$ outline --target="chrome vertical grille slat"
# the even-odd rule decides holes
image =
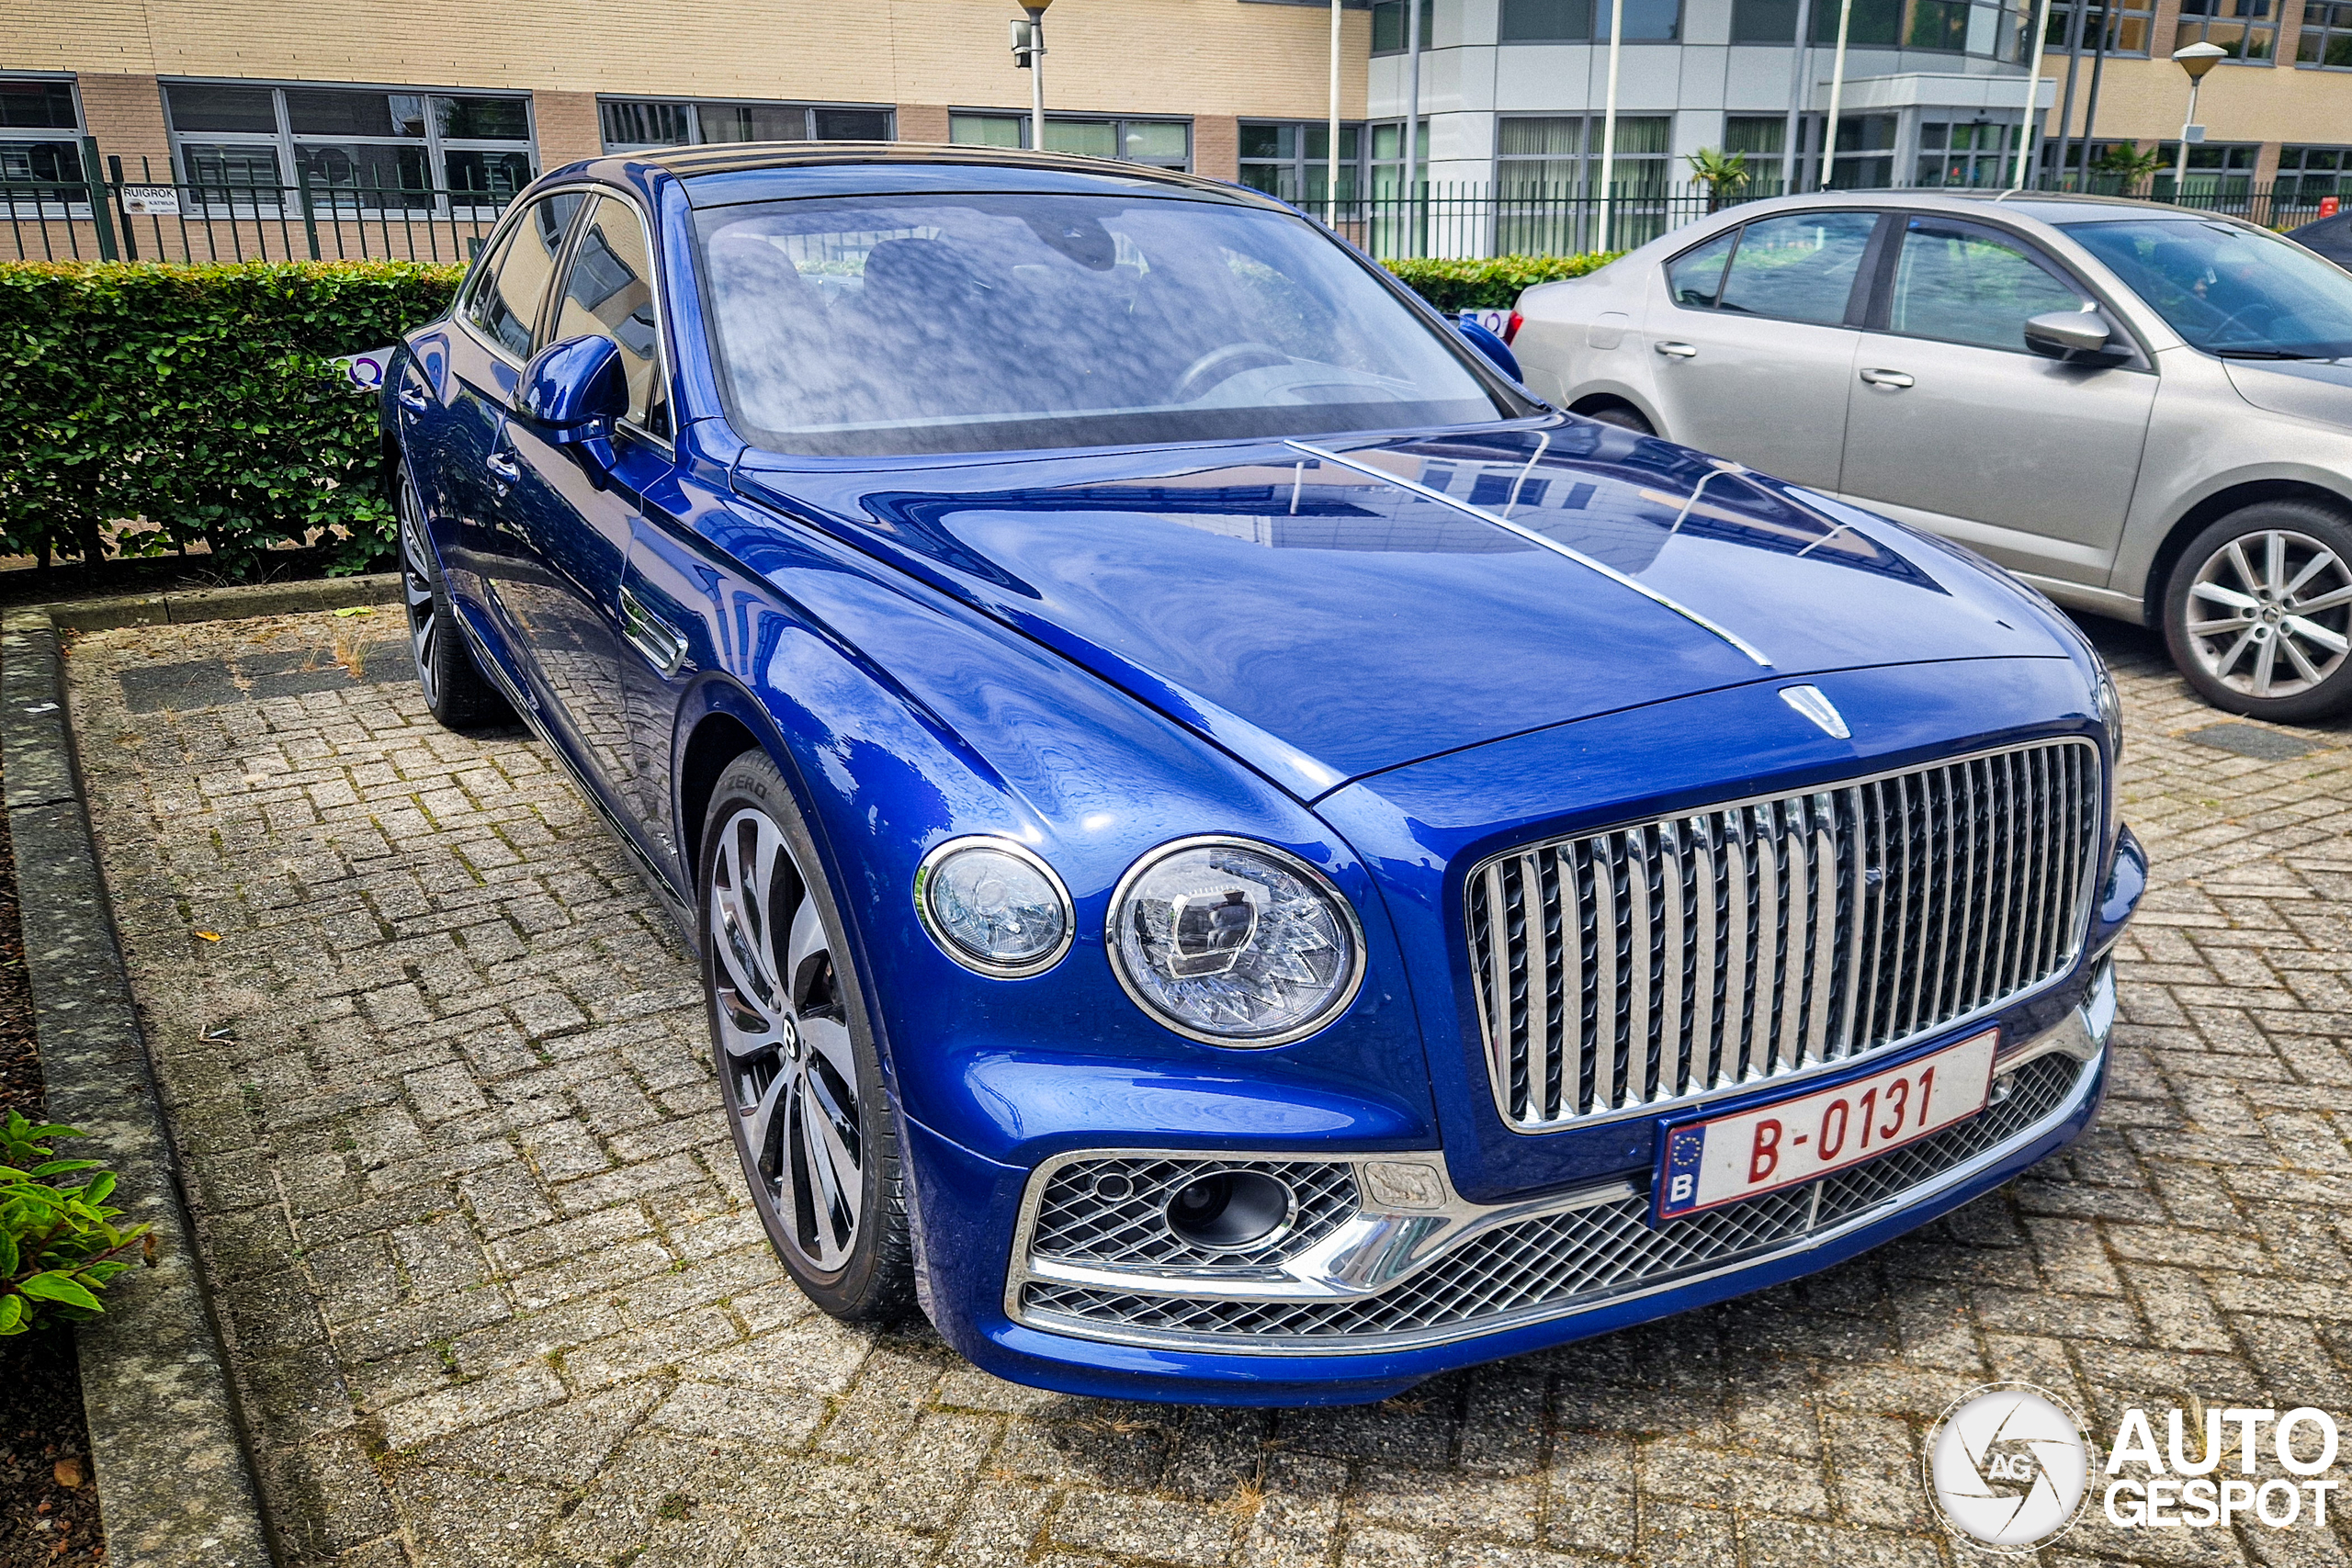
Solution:
[[[2066,739],[1519,848],[1476,867],[1465,882],[1469,952],[1492,1090],[1504,1121],[1521,1131],[1543,1131],[1797,1073],[1890,1047],[1983,1012],[2063,973],[2078,953],[2087,918],[2101,787],[2099,751],[2090,740]]]

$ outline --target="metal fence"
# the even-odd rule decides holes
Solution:
[[[144,160],[134,176],[118,157],[100,160],[94,139],[84,139],[82,180],[0,182],[0,258],[36,261],[114,260],[194,263],[274,260],[394,259],[437,263],[468,262],[514,194],[345,181],[315,183],[304,169],[294,185],[177,180],[168,170],[159,176]]]
[[[300,179],[293,185],[179,181],[145,164],[131,178],[118,157],[101,160],[95,140],[84,139],[81,181],[0,183],[0,259],[30,260],[140,260],[178,263],[372,258],[461,264],[470,258],[514,193]],[[1702,185],[1633,179],[1604,194],[1593,186],[1436,183],[1345,197],[1334,209],[1312,201],[1302,205],[1377,257],[1478,258],[1507,254],[1566,254],[1637,246],[1722,208],[1781,194],[1777,178],[1758,178],[1729,197]],[[2224,213],[2283,231],[2317,217],[2320,198],[2287,184],[2261,186],[2190,175],[2189,189],[2176,193],[2169,173],[2128,190],[2120,181],[2093,178],[2092,194],[2135,196],[2197,210]]]

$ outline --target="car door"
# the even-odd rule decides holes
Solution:
[[[643,657],[633,645],[643,617],[625,617],[622,580],[632,539],[648,506],[648,493],[673,470],[671,409],[648,231],[632,201],[600,193],[579,219],[544,341],[556,343],[594,334],[618,345],[629,386],[629,409],[608,442],[558,446],[519,416],[507,421],[504,438],[519,474],[509,503],[527,558],[528,587],[509,599],[526,635],[548,716],[564,733],[591,778],[641,843],[650,812],[632,737],[622,660]]]
[[[506,644],[518,629],[506,605],[524,563],[511,503],[514,482],[520,477],[503,434],[521,369],[534,350],[560,254],[571,223],[585,199],[583,192],[567,189],[532,201],[498,236],[457,312],[458,329],[448,334],[446,405],[434,457],[436,494],[427,498],[429,509],[444,522],[443,559],[461,608],[495,629],[497,642]]]
[[[2096,308],[2092,294],[2061,264],[2020,235],[1939,214],[1907,217],[1861,343],[1849,397],[1841,492],[1850,499],[1963,542],[2015,570],[2085,584],[2106,584],[2133,492],[2158,378],[2143,357],[2111,366],[2071,366],[2028,351],[2022,327],[2034,315]]]
[[[1801,484],[1829,490],[1838,483],[1846,417],[1846,389],[1860,336],[1860,278],[1881,214],[1871,209],[1839,209],[1766,217],[1708,241],[1667,265],[1669,309],[1652,309],[1645,322],[1657,405],[1668,438]]]

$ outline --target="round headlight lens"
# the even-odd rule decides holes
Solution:
[[[916,900],[924,925],[940,947],[959,964],[993,977],[1014,978],[1037,974],[1051,966],[1069,946],[1075,927],[1069,897],[1050,868],[1028,850],[1008,840],[976,838],[952,840],[933,851],[918,872]]]
[[[2099,665],[2097,691],[2098,716],[2110,735],[2112,755],[2120,759],[2123,739],[2122,715],[2119,688],[2102,660]]]
[[[1193,840],[1168,845],[1133,868],[1114,895],[1107,935],[1114,969],[1132,998],[1170,1028],[1192,1038],[1223,1045],[1268,1046],[1300,1039],[1334,1018],[1354,996],[1363,967],[1363,942],[1355,916],[1343,897],[1312,866],[1268,846],[1227,840]]]

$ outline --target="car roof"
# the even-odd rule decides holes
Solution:
[[[718,144],[644,152],[598,160],[609,174],[656,169],[677,178],[696,208],[788,197],[989,191],[1116,195],[1155,194],[1287,209],[1283,204],[1247,187],[1152,166],[1063,153],[910,142],[801,142]]]
[[[2115,220],[2154,216],[2192,220],[2224,216],[2157,202],[2083,194],[1931,187],[1906,187],[1816,192],[1746,203],[1724,211],[1747,213],[1794,208],[1854,207],[1879,209],[1896,205],[1909,209],[1982,213],[1996,207],[2007,213],[2052,225]]]

